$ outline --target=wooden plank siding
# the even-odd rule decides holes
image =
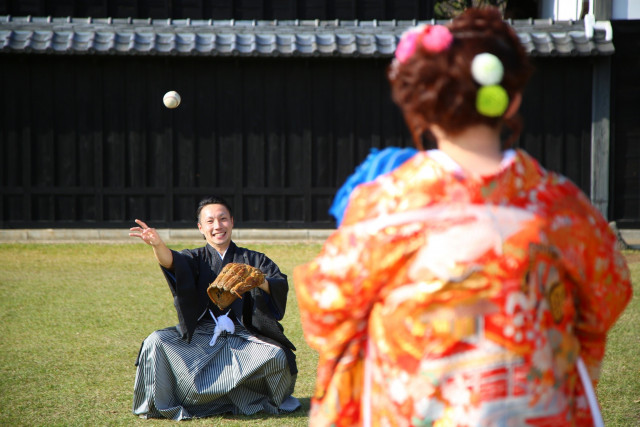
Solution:
[[[612,113],[612,137],[611,158],[612,172],[610,176],[610,193],[615,196],[611,205],[611,217],[616,220],[619,228],[640,228],[640,78],[640,20],[633,21],[612,21],[616,49],[616,53],[612,58]]]
[[[534,61],[535,71],[523,97],[523,103],[520,111],[524,121],[524,131],[517,144],[539,160],[547,169],[561,173],[569,178],[588,195],[590,179],[591,77],[591,58],[536,58]]]
[[[84,0],[80,1],[68,0],[45,1],[41,0],[31,0],[9,1],[0,1],[0,15],[27,16],[82,16],[144,19],[149,18],[160,19],[164,18],[183,19],[233,19],[242,20],[265,19],[357,19],[361,20],[384,19],[432,19],[435,0],[396,0],[392,1],[378,0]]]
[[[0,88],[5,95],[0,101],[0,228],[87,227],[128,227],[135,218],[142,218],[159,227],[194,227],[194,207],[200,198],[215,192],[229,199],[238,224],[246,228],[330,228],[335,225],[327,211],[337,189],[373,147],[413,145],[400,114],[391,101],[385,74],[388,58],[282,58],[7,55],[0,56]],[[525,95],[522,110],[526,128],[519,144],[551,169],[564,173],[588,193],[589,185],[592,65],[589,58],[537,58],[535,75]],[[176,89],[182,96],[182,105],[173,111],[161,104],[164,92]]]

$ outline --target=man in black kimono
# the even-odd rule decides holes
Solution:
[[[130,229],[130,236],[138,237],[151,246],[172,292],[179,321],[177,326],[155,331],[143,342],[137,362],[137,371],[134,392],[133,413],[143,417],[163,417],[178,420],[230,412],[236,414],[251,414],[262,411],[275,414],[295,410],[301,405],[292,395],[297,373],[293,344],[287,339],[279,322],[284,317],[288,290],[287,278],[273,261],[261,253],[236,246],[231,239],[234,224],[230,206],[220,197],[210,197],[201,201],[197,210],[198,227],[207,243],[204,247],[177,252],[169,249],[156,231],[140,220],[134,221],[139,225]],[[265,276],[265,281],[233,302],[224,312],[211,302],[206,291],[225,265],[231,262],[249,264],[261,270]]]

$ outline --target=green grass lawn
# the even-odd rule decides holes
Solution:
[[[169,421],[157,420],[141,420],[131,414],[132,395],[135,372],[134,362],[141,342],[150,332],[177,323],[171,295],[149,248],[141,243],[131,244],[0,244],[0,397],[0,425],[127,425],[134,424],[157,425]],[[608,426],[640,425],[640,270],[640,252],[627,252],[637,293],[611,334],[598,392]],[[307,415],[315,379],[316,353],[307,346],[302,335],[292,278],[293,267],[316,256],[321,246],[310,244],[281,244],[277,245],[245,245],[253,249],[264,252],[289,276],[291,289],[288,310],[283,323],[288,336],[298,348],[299,374],[295,394],[303,404],[303,410],[280,416],[222,416],[190,421],[188,425],[219,425],[302,426],[308,423]],[[171,245],[175,250],[185,246]]]

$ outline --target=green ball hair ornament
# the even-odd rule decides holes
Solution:
[[[477,92],[476,103],[476,108],[479,113],[488,117],[498,117],[502,116],[508,107],[509,103],[509,98],[505,89],[499,85],[481,86]]]

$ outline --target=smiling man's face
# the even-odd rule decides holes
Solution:
[[[225,206],[220,204],[210,204],[203,207],[200,213],[198,227],[208,243],[220,253],[223,254],[230,245],[233,226],[233,219]]]

